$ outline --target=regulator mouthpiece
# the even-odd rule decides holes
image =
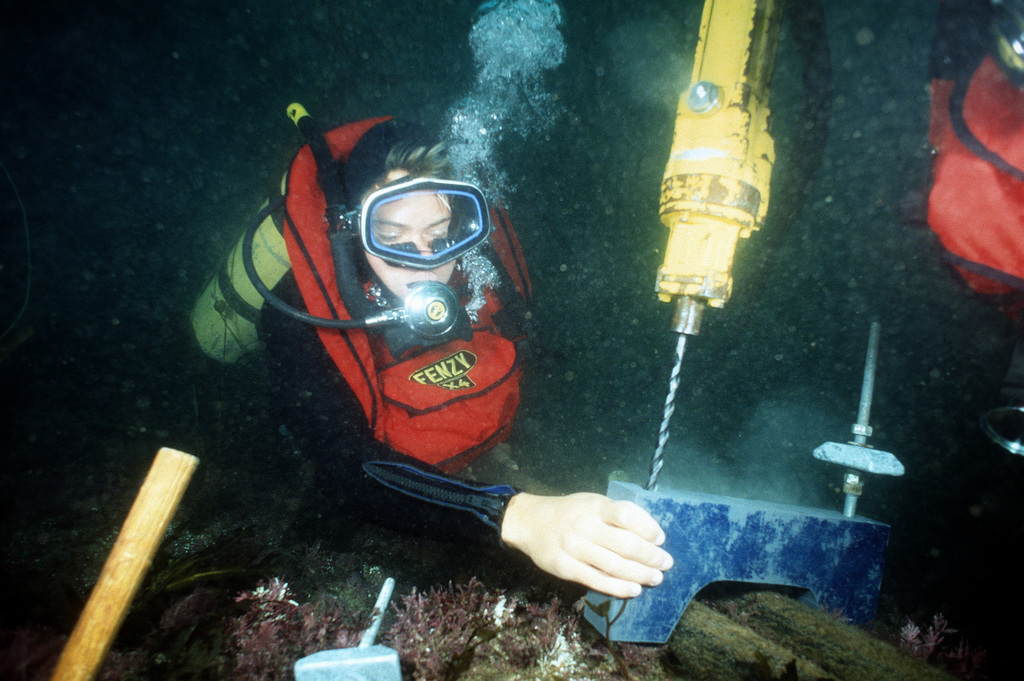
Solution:
[[[404,320],[407,325],[418,334],[425,337],[435,337],[440,336],[452,330],[457,320],[459,307],[458,300],[451,288],[439,282],[433,281],[411,283],[409,295],[405,298]]]

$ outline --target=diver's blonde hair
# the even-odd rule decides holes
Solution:
[[[404,169],[413,177],[425,177],[443,179],[453,179],[454,169],[446,154],[447,150],[446,145],[442,143],[429,147],[422,146],[396,145],[390,149],[385,162],[385,177],[393,170]]]

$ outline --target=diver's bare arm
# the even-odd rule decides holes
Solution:
[[[510,499],[501,527],[501,537],[506,544],[524,552],[542,569],[560,578],[577,582],[597,591],[619,598],[629,598],[639,595],[643,586],[656,586],[662,582],[663,572],[673,565],[672,557],[661,548],[665,535],[658,523],[644,510],[631,502],[615,501],[599,494],[581,493],[564,496],[543,496],[521,493]]]

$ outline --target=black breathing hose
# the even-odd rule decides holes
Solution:
[[[253,262],[252,251],[255,234],[263,220],[273,211],[279,208],[283,198],[263,208],[256,216],[246,231],[243,238],[242,257],[246,272],[254,287],[267,303],[282,313],[296,320],[319,327],[345,330],[364,328],[392,322],[402,321],[402,312],[394,310],[386,311],[376,316],[369,316],[362,319],[343,319],[319,317],[297,309],[282,300],[268,289],[260,277]]]

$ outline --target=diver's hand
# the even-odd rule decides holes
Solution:
[[[501,528],[501,537],[505,543],[524,552],[542,569],[559,578],[577,582],[594,590],[619,598],[630,598],[640,595],[642,586],[656,586],[662,582],[663,572],[672,566],[672,557],[661,548],[665,535],[658,523],[644,510],[632,502],[612,500],[599,494],[579,493],[566,496],[541,496],[520,492],[510,499]]]

